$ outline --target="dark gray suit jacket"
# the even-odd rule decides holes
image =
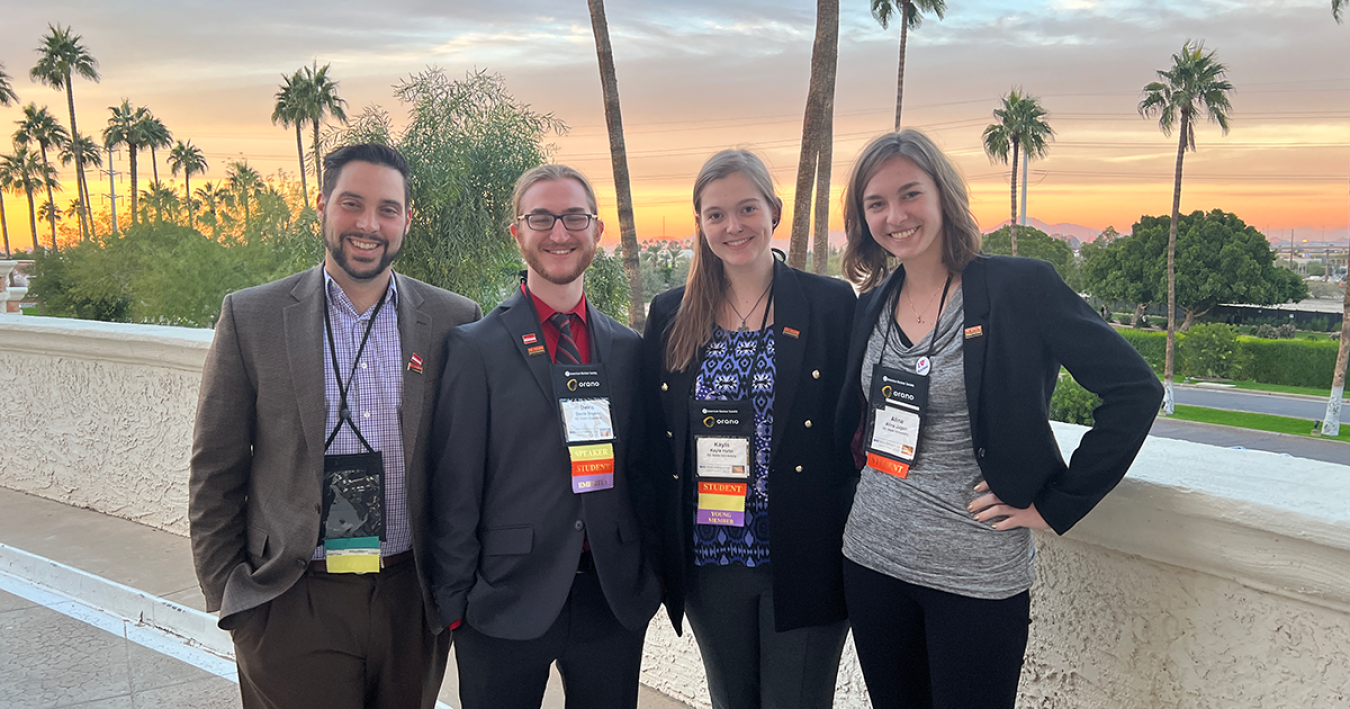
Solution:
[[[553,393],[549,356],[529,356],[525,335],[542,347],[545,340],[528,296],[518,292],[479,322],[457,328],[450,334],[447,373],[442,382],[432,433],[432,585],[444,625],[463,618],[478,631],[501,639],[526,640],[543,636],[562,610],[577,571],[584,538],[588,538],[602,590],[617,619],[628,629],[644,628],[656,610],[661,595],[645,549],[640,517],[651,520],[651,489],[644,458],[645,414],[636,397],[641,354],[638,334],[588,306],[587,317],[592,361],[605,364],[615,429],[615,483],[611,489],[581,494],[572,493],[570,459],[561,437],[559,408]]]
[[[233,627],[232,616],[272,600],[291,587],[306,569],[319,537],[325,429],[323,340],[324,276],[319,266],[286,278],[226,295],[205,365],[194,433],[189,492],[190,527],[195,568],[210,611],[219,610],[222,628]],[[445,336],[453,326],[479,319],[482,310],[469,299],[406,277],[396,275],[404,389],[401,417],[413,549],[419,569],[426,569],[427,478],[424,466],[432,408],[445,363]],[[429,591],[423,583],[423,604],[428,621],[440,628]],[[414,353],[423,359],[421,374],[406,366]]]

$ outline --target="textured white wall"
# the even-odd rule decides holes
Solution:
[[[1288,707],[1350,707],[1350,490],[1350,467],[1151,438],[1125,482],[1065,538],[1038,534],[1037,584],[1033,590],[1033,623],[1019,706],[1053,709]],[[200,368],[212,334],[208,331],[0,315],[0,485],[185,534],[187,465]],[[700,660],[691,634],[676,638],[663,612],[652,622],[644,665],[644,683],[694,706],[708,707]],[[869,706],[850,644],[840,674],[835,706],[846,709]],[[1055,424],[1061,446],[1070,452],[1084,428]]]

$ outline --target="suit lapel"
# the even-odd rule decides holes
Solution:
[[[287,357],[294,388],[298,401],[302,431],[311,459],[321,459],[324,451],[324,431],[326,408],[324,398],[324,297],[322,265],[310,270],[297,284],[290,294],[297,301],[285,307],[283,313]],[[315,474],[321,474],[322,466],[314,466]]]
[[[987,344],[991,333],[989,320],[990,304],[987,280],[987,270],[985,262],[979,257],[970,262],[962,272],[962,283],[964,303],[964,324],[966,332],[962,350],[967,400],[972,437],[977,437],[980,396]]]
[[[588,298],[587,303],[587,325],[590,342],[590,359],[592,363],[605,363],[611,361],[614,338],[610,322],[591,305]]]
[[[502,323],[508,331],[510,339],[535,379],[546,399],[552,400],[553,396],[552,382],[550,374],[551,361],[548,355],[543,333],[532,305],[524,294],[518,290],[515,294],[500,305]],[[543,349],[542,354],[531,355],[529,351],[532,346]]]
[[[783,438],[792,408],[805,351],[807,338],[825,334],[811,332],[808,326],[810,322],[810,304],[802,291],[796,274],[788,265],[775,261],[773,294],[774,302],[775,385],[774,398],[774,418],[775,424],[772,428],[770,455],[771,460]]]
[[[398,326],[400,342],[401,358],[397,365],[403,368],[403,396],[401,417],[404,455],[410,457],[415,449],[425,394],[425,376],[421,370],[415,370],[405,364],[411,362],[414,355],[424,357],[430,350],[429,334],[432,322],[431,316],[420,308],[423,301],[420,293],[407,280],[401,279],[397,284],[398,312]]]

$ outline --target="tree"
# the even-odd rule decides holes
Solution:
[[[197,220],[208,224],[212,231],[212,239],[218,241],[220,237],[221,215],[220,210],[225,207],[233,207],[233,194],[223,185],[217,186],[210,182],[207,182],[196,190],[194,194],[203,207],[204,212]]]
[[[82,36],[73,34],[72,28],[49,24],[49,31],[38,50],[40,60],[30,71],[31,78],[58,90],[65,88],[70,119],[69,135],[79,136],[73,92],[73,79],[76,75],[95,82],[99,82],[98,63],[81,43]],[[84,192],[86,201],[80,222],[82,236],[88,236],[92,230],[92,220],[88,207],[87,196],[88,190],[82,155],[76,154],[77,183]]]
[[[1180,216],[1176,240],[1173,279],[1177,306],[1186,314],[1180,330],[1184,331],[1219,303],[1268,305],[1300,300],[1308,296],[1306,285],[1291,270],[1279,268],[1264,236],[1234,214],[1215,209],[1207,213],[1199,211]],[[1172,220],[1161,216],[1144,216],[1134,225],[1131,236],[1117,238],[1084,267],[1085,288],[1098,298],[1139,302],[1156,300],[1166,291],[1169,281],[1166,267]]]
[[[16,105],[19,101],[17,96],[12,87],[12,77],[4,71],[4,66],[0,63],[0,106],[9,106]]]
[[[1175,170],[1171,230],[1168,249],[1168,330],[1165,359],[1163,411],[1170,416],[1175,411],[1172,384],[1175,354],[1175,311],[1177,306],[1175,276],[1176,229],[1179,219],[1184,155],[1187,149],[1195,151],[1194,122],[1200,112],[1219,125],[1224,136],[1229,132],[1228,112],[1232,109],[1228,95],[1234,87],[1225,79],[1226,67],[1215,60],[1215,51],[1205,52],[1203,42],[1193,43],[1187,39],[1179,53],[1172,55],[1173,65],[1169,70],[1156,70],[1160,81],[1151,82],[1144,87],[1144,96],[1138,107],[1141,117],[1157,115],[1160,129],[1167,136],[1179,122],[1179,137]]]
[[[407,78],[395,87],[395,95],[407,108],[405,127],[395,132],[387,115],[376,107],[368,108],[337,136],[339,144],[374,141],[394,146],[410,161],[413,217],[399,264],[400,272],[467,296],[486,308],[494,307],[519,284],[517,273],[523,268],[517,246],[504,227],[512,219],[511,196],[515,181],[524,171],[547,161],[546,135],[564,131],[566,126],[549,114],[540,114],[512,98],[500,76],[475,71],[458,81],[451,80],[439,69],[431,68]],[[625,322],[627,313],[606,311],[611,316]]]
[[[69,135],[45,107],[40,109],[33,103],[23,108],[23,118],[18,121],[19,128],[14,135],[15,142],[26,146],[31,142],[38,143],[45,172],[51,170],[47,152],[49,147],[61,148],[69,139]],[[51,248],[56,249],[56,230],[57,210],[49,210],[47,218],[51,228]],[[48,204],[54,204],[53,187],[55,181],[47,181]]]
[[[209,167],[200,148],[193,145],[190,140],[186,142],[178,141],[170,151],[169,159],[172,175],[177,176],[181,169],[185,179],[184,200],[188,214],[188,225],[195,223],[190,179],[193,174],[200,174]]]
[[[27,195],[30,217],[30,226],[34,253],[40,249],[37,233],[37,209],[34,198],[34,191],[56,183],[56,172],[44,164],[39,155],[22,145],[15,145],[15,152],[8,155],[0,155],[0,183],[15,191],[21,190]]]
[[[131,211],[133,224],[137,222],[138,204],[138,193],[137,189],[138,173],[137,160],[138,150],[146,144],[146,139],[143,133],[145,124],[143,119],[150,114],[144,107],[132,108],[129,100],[125,99],[119,106],[108,108],[111,114],[103,134],[105,147],[111,150],[123,145],[127,146],[129,157],[129,168],[131,183]]]
[[[898,132],[902,126],[901,117],[908,31],[917,29],[921,26],[924,12],[932,12],[939,20],[943,19],[946,8],[945,0],[871,0],[871,9],[874,17],[884,29],[888,28],[890,21],[897,16],[902,17],[899,51],[895,122],[894,130]]]
[[[832,121],[838,51],[839,0],[817,0],[817,24],[813,47],[810,81],[803,125],[803,135],[794,198],[792,228],[789,245],[788,265],[803,270],[806,264],[808,226],[810,222],[812,190],[814,182],[816,195],[816,225],[817,261],[828,256],[828,206],[833,134]]]
[[[1033,227],[1020,227],[1018,231],[1019,237],[1019,252],[1017,256],[1043,260],[1052,264],[1060,277],[1067,281],[1072,280],[1074,267],[1074,254],[1069,245],[1063,241],[1054,238],[1042,231]],[[982,249],[984,253],[992,255],[1012,255],[1011,242],[1011,223],[983,236]]]
[[[168,211],[170,222],[176,224],[178,212],[181,206],[176,192],[169,187],[157,181],[152,181],[141,195],[141,202],[144,209],[148,212],[153,209],[155,213],[155,224],[161,224],[165,222],[164,215]]]
[[[139,120],[138,129],[143,141],[140,147],[147,147],[151,150],[152,164],[152,180],[156,183],[160,182],[158,175],[156,150],[170,147],[173,142],[171,133],[160,119],[147,110]]]
[[[284,126],[294,126],[296,141],[303,198],[305,207],[310,208],[302,133],[302,129],[307,117],[303,104],[302,97],[305,81],[303,70],[298,70],[290,77],[283,76],[284,83],[275,95],[276,101],[271,119],[274,125],[279,122]]]
[[[261,175],[244,161],[237,161],[230,164],[227,173],[227,179],[236,201],[244,210],[244,241],[249,242],[253,233],[250,217],[251,213],[250,206],[261,187],[263,182]]]
[[[313,152],[317,186],[322,189],[323,181],[320,130],[326,116],[330,116],[343,123],[348,123],[345,111],[346,101],[337,95],[338,83],[328,77],[329,63],[320,69],[315,61],[312,67],[303,67],[303,81],[300,86],[299,99],[305,119],[311,122],[313,130]]]
[[[1342,403],[1345,389],[1345,381],[1347,374],[1347,366],[1350,361],[1350,278],[1348,278],[1344,294],[1342,327],[1337,360],[1333,377],[1333,386],[1329,397],[1321,431],[1322,435],[1339,436]],[[1334,18],[1338,24],[1342,22],[1342,12],[1346,4],[1346,0],[1332,0],[1332,10]]]
[[[595,42],[601,80],[620,228],[620,241],[623,253],[623,263],[628,282],[628,325],[641,333],[646,321],[636,232],[616,73],[603,0],[587,0]]]
[[[1053,140],[1054,132],[1046,122],[1047,112],[1040,105],[1037,98],[1021,91],[1020,87],[1014,87],[1002,100],[1002,105],[992,113],[998,122],[989,125],[983,133],[984,150],[991,160],[1006,164],[1011,160],[1011,202],[1010,233],[1011,255],[1018,256],[1017,227],[1017,189],[1019,150],[1026,160],[1043,158],[1047,151],[1047,143]]]
[[[62,165],[69,165],[73,162],[83,165],[102,167],[102,155],[100,147],[93,139],[87,136],[76,136],[71,140],[66,142],[61,148],[59,155]],[[78,210],[74,216],[81,222],[83,239],[93,236],[93,226],[91,218],[87,230],[83,230],[83,221],[91,212],[91,199],[87,183],[79,182],[82,172],[77,172]]]

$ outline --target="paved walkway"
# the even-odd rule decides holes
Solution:
[[[220,652],[228,649],[228,638],[214,628],[214,616],[203,616],[204,602],[194,575],[188,539],[122,519],[0,488],[0,706],[12,709],[67,707],[102,709],[181,707],[200,709],[238,707],[239,701],[233,663]],[[688,709],[682,704],[643,686],[639,709]],[[451,708],[459,705],[453,658],[439,700]],[[561,685],[555,672],[543,705],[548,709],[563,708]],[[158,631],[154,626],[175,628],[190,641]]]

